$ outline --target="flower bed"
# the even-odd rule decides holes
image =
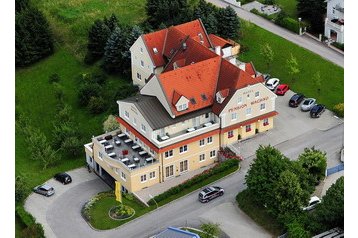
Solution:
[[[227,147],[223,148],[221,148],[218,152],[218,157],[219,157],[221,161],[226,161],[224,160],[232,159],[240,161],[244,160],[243,159],[243,157],[239,155],[237,155],[231,150]]]
[[[118,206],[112,207],[109,212],[110,219],[111,218],[115,220],[124,220],[130,218],[135,215],[135,210],[132,208],[128,206],[121,204]]]

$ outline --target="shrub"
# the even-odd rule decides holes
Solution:
[[[106,108],[106,105],[105,100],[101,97],[91,97],[88,104],[88,108],[92,114],[98,114],[104,112]]]
[[[58,101],[63,101],[64,97],[64,92],[63,88],[59,83],[55,82],[53,82],[54,92],[55,96]]]
[[[275,23],[295,33],[298,33],[299,31],[299,22],[296,20],[292,18],[288,17],[284,17],[282,20],[277,18],[276,19]]]
[[[28,185],[27,184],[24,178],[25,177],[20,176],[16,176],[15,181],[15,201],[17,202],[21,202],[27,195],[29,191]]]
[[[26,211],[25,210],[23,206],[17,206],[15,212],[16,210],[16,214],[26,226],[29,226],[35,223],[35,219],[31,214]]]
[[[78,94],[78,99],[80,106],[86,106],[88,105],[91,98],[92,97],[98,97],[101,90],[101,86],[98,84],[92,84],[86,83],[88,84],[83,84],[80,88]]]
[[[333,107],[333,112],[339,117],[344,117],[344,103],[340,103],[336,105]]]
[[[333,42],[332,45],[337,48],[343,51],[344,51],[344,44],[336,42]]]
[[[21,232],[21,236],[23,237],[30,238],[45,238],[43,227],[42,225],[38,223],[35,223],[27,227]]]

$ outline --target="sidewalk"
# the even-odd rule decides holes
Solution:
[[[317,186],[315,191],[314,194],[315,195],[321,198],[324,196],[325,196],[326,192],[331,186],[331,185],[335,183],[337,179],[343,176],[344,176],[344,170],[341,171],[330,175],[326,177],[319,185],[320,186]]]
[[[194,176],[203,172],[203,171],[208,169],[214,166],[216,164],[213,164],[196,170],[195,171],[191,171],[181,175],[173,178],[162,183],[157,184],[153,186],[143,189],[134,193],[138,196],[144,201],[147,202],[151,199],[149,195],[149,194],[153,196],[153,197],[162,193],[175,186],[180,184]]]

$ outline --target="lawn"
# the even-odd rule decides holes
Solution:
[[[240,53],[239,58],[240,61],[248,62],[252,61],[259,72],[269,72],[272,77],[276,77],[280,79],[282,83],[288,83],[291,87],[293,91],[304,93],[308,97],[316,97],[320,103],[324,104],[331,110],[335,104],[343,102],[344,98],[344,69],[303,48],[296,45],[278,36],[251,23],[241,20],[241,38],[240,42],[244,47],[249,49],[244,52]],[[293,84],[292,77],[288,74],[287,61],[291,54],[297,59],[301,71]],[[270,45],[274,53],[274,59],[270,69],[268,69],[264,58],[260,54],[260,46],[266,43]],[[317,88],[313,80],[313,76],[317,71],[320,72],[321,80],[321,93],[318,95]]]
[[[279,235],[283,234],[284,230],[282,226],[270,215],[268,214],[263,205],[254,203],[254,200],[252,196],[248,191],[249,190],[244,190],[237,195],[236,199],[238,203],[239,208],[244,212],[254,221],[259,225],[272,234],[276,237]]]
[[[94,203],[90,210],[91,221],[90,222],[93,227],[97,229],[104,230],[111,229],[119,226],[130,221],[151,211],[155,209],[155,206],[147,207],[140,202],[135,198],[133,196],[133,200],[130,200],[125,197],[122,197],[123,204],[129,206],[135,210],[135,215],[129,219],[120,221],[111,219],[108,215],[109,210],[114,206],[118,206],[119,202],[115,200],[115,196],[114,196],[113,192],[108,192],[112,194],[111,195],[103,197]]]
[[[139,23],[147,18],[144,9],[146,1],[140,0],[113,0],[109,1],[87,0],[60,0],[56,1],[48,0],[31,1],[44,12],[50,24],[55,36],[56,40],[68,49],[75,55],[77,59],[83,59],[87,43],[88,29],[96,19],[103,19],[104,17],[108,17],[113,13],[117,16],[120,22],[126,24],[130,24]]]

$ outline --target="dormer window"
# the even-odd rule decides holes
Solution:
[[[228,95],[229,93],[229,89],[225,89],[223,90],[222,90],[216,93],[216,101],[221,104],[225,99]]]
[[[175,104],[177,111],[183,111],[187,109],[188,109],[188,105],[189,101],[185,96],[181,96],[177,102]]]
[[[185,104],[178,105],[177,109],[179,110],[177,111],[183,111],[187,109],[188,107],[187,103]]]

